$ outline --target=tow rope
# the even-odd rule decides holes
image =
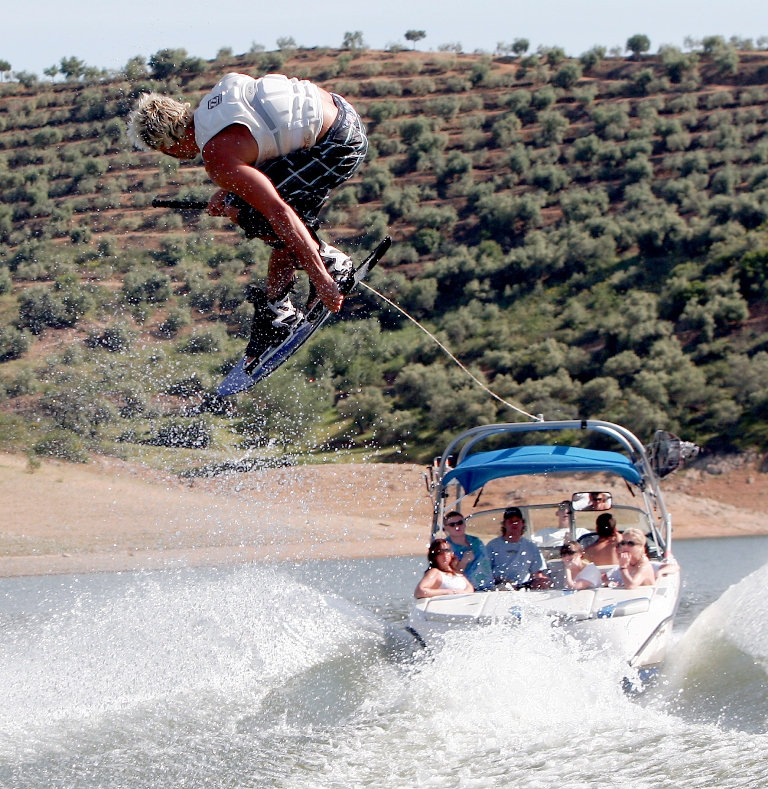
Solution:
[[[424,332],[455,364],[471,378],[473,382],[481,388],[493,398],[507,407],[535,422],[545,422],[543,415],[534,415],[507,401],[495,393],[472,373],[441,341],[406,311],[377,290],[361,280],[359,285],[369,290],[407,318]]]

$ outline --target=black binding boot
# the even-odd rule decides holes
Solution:
[[[293,327],[303,319],[304,314],[292,304],[290,297],[290,287],[283,295],[276,299],[269,300],[265,292],[259,288],[251,287],[246,297],[248,301],[254,304],[254,313],[249,343],[245,351],[245,357],[252,360],[246,367],[253,367],[266,351],[283,341],[290,333]]]

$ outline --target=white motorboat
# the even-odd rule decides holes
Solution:
[[[657,433],[653,444],[646,448],[632,432],[616,424],[594,420],[566,421],[498,424],[473,428],[454,439],[431,468],[430,490],[434,501],[433,538],[442,536],[443,514],[455,509],[464,515],[467,533],[485,541],[497,536],[509,495],[503,506],[479,507],[480,498],[487,486],[529,475],[545,475],[544,488],[560,479],[578,486],[569,498],[569,506],[561,501],[540,501],[542,484],[530,501],[515,479],[514,502],[525,518],[525,536],[539,546],[551,577],[551,588],[498,588],[492,591],[433,597],[417,600],[410,613],[408,630],[422,645],[438,643],[449,630],[502,622],[516,623],[529,616],[548,617],[553,625],[562,627],[580,641],[613,650],[642,673],[657,666],[664,659],[680,595],[681,577],[671,553],[672,524],[659,487],[659,479],[679,467],[687,456],[695,455],[697,448],[666,433]],[[580,540],[584,545],[592,538],[597,511],[609,508],[619,530],[638,527],[647,537],[649,554],[657,576],[655,585],[628,589],[607,585],[581,590],[565,589],[560,548],[566,540]],[[575,432],[590,431],[617,442],[622,452],[586,449],[559,444],[531,445],[523,442],[539,431],[560,431],[562,438],[573,438]],[[565,524],[557,516],[558,507],[569,513]],[[505,447],[478,451],[481,443]],[[587,475],[599,475],[597,485],[590,486]],[[606,574],[614,567],[606,566],[599,569]]]

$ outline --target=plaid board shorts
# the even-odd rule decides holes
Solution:
[[[308,228],[315,231],[319,225],[318,214],[328,199],[332,190],[347,180],[359,169],[365,158],[368,146],[364,125],[354,108],[341,96],[330,94],[339,111],[334,123],[320,142],[310,148],[299,150],[266,162],[256,168],[269,178],[284,201],[293,208]],[[238,224],[245,232],[247,238],[259,238],[275,248],[283,248],[282,243],[265,217],[236,194],[228,193],[227,204],[239,208]]]

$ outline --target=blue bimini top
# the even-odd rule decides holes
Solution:
[[[476,453],[466,458],[455,468],[447,472],[443,480],[443,485],[455,480],[459,482],[466,493],[476,490],[492,480],[503,477],[547,473],[594,473],[601,472],[617,474],[632,484],[642,486],[642,476],[630,459],[620,453],[563,446],[524,446],[515,448]]]

